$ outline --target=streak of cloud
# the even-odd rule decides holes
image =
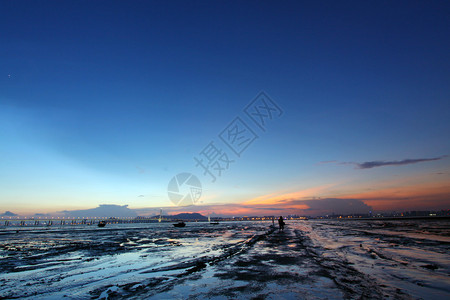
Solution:
[[[423,162],[434,161],[443,159],[443,158],[447,156],[439,156],[441,157],[429,158],[407,159],[402,160],[398,161],[371,161],[360,163],[355,163],[358,169],[368,169],[376,167],[389,166],[398,166],[412,164]]]
[[[319,164],[331,163],[335,163],[341,165],[349,165],[347,164],[355,165],[357,169],[369,169],[377,167],[390,166],[400,166],[419,163],[424,162],[435,161],[440,160],[448,156],[446,155],[438,157],[430,158],[405,159],[394,161],[369,161],[360,163],[356,162],[345,162],[331,161],[319,162]]]
[[[337,161],[335,160],[331,160],[327,161],[321,161],[317,163],[319,164],[324,164],[337,163]]]
[[[138,166],[136,166],[137,171],[138,169],[139,174],[144,174],[145,173],[145,169]]]

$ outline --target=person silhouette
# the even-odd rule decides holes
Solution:
[[[282,231],[284,230],[285,223],[282,216],[280,216],[278,220],[279,226],[279,230]]]

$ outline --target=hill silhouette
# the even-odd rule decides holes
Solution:
[[[190,220],[207,220],[207,217],[204,216],[198,213],[182,213],[170,216],[169,217],[173,219]]]
[[[0,215],[1,216],[8,216],[6,217],[10,216],[8,217],[18,216],[18,215],[10,211],[5,211],[5,213],[1,214]]]

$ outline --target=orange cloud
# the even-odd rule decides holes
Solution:
[[[450,188],[448,176],[434,174],[417,174],[405,177],[395,177],[375,181],[357,182],[342,181],[337,183],[327,184],[295,191],[289,190],[282,190],[260,196],[244,201],[237,200],[233,203],[207,203],[203,202],[189,208],[171,207],[167,209],[174,213],[191,210],[206,215],[214,214],[231,216],[254,215],[266,216],[295,214],[304,215],[319,215],[334,212],[351,213],[366,212],[370,210],[381,211],[433,210],[446,209],[450,208]],[[216,194],[210,199],[219,199]]]
[[[322,194],[330,188],[337,184],[328,184],[324,185],[310,188],[294,192],[277,192],[257,197],[246,201],[241,204],[248,205],[274,205],[281,204],[288,200],[295,200],[308,198],[315,197]],[[309,207],[306,205],[299,205],[298,209],[306,209]]]
[[[429,183],[415,184],[406,184],[402,186],[392,186],[384,188],[380,187],[376,189],[355,194],[344,195],[347,198],[358,199],[362,200],[367,204],[371,206],[376,210],[398,210],[445,209],[450,206],[450,185],[446,182],[427,182]]]

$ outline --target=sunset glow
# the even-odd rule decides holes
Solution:
[[[53,2],[49,5],[31,1],[21,6],[4,0],[0,6],[1,25],[0,124],[1,131],[0,204],[4,215],[57,216],[99,208],[103,204],[123,206],[142,216],[158,215],[161,208],[167,213],[188,212],[225,216],[258,215],[316,215],[336,212],[365,213],[372,211],[440,210],[450,208],[450,113],[448,16],[438,3],[389,4],[389,10],[375,3],[329,4],[290,2],[278,6],[268,2],[248,3],[232,2],[203,5],[187,2],[171,3],[138,1],[131,6],[83,1],[89,7],[81,10],[76,1]],[[179,174],[189,174],[198,179],[179,183]]]

